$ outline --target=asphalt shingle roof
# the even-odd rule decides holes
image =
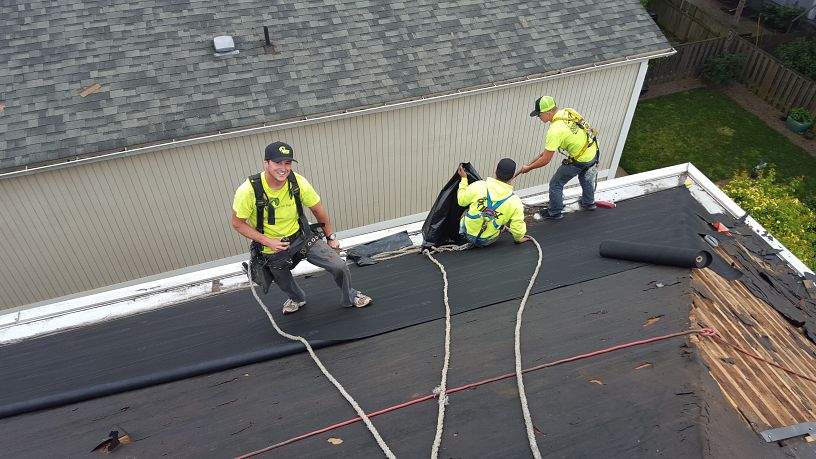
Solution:
[[[0,13],[0,133],[0,170],[109,151],[137,145],[435,94],[669,48],[668,43],[637,0],[540,1],[414,0],[405,2],[320,0],[267,2],[259,0],[207,1],[183,0],[74,1],[59,3],[36,1],[1,3]],[[241,53],[235,57],[213,57],[212,38],[232,34]],[[263,26],[269,26],[276,53],[265,53]],[[82,98],[79,93],[95,84],[102,87]]]

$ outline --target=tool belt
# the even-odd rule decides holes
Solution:
[[[562,165],[572,165],[581,169],[584,171],[599,163],[599,150],[591,161],[587,162],[580,162],[576,161],[574,157],[570,156],[562,160]]]
[[[301,233],[300,231],[291,236],[283,238],[280,240],[290,242],[289,249],[271,254],[264,254],[263,256],[267,267],[274,270],[293,270],[299,262],[306,259],[311,248],[316,242],[324,237],[323,224],[321,223],[309,224],[309,237],[299,243],[298,242],[301,238]]]

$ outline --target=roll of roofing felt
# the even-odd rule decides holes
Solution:
[[[653,244],[617,241],[603,241],[600,245],[600,256],[608,258],[612,258],[656,264],[690,268],[705,268],[711,263],[713,258],[709,251],[671,246],[666,246]]]

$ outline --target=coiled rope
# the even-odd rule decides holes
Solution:
[[[331,374],[322,363],[306,339],[302,337],[289,334],[280,329],[269,310],[258,295],[251,277],[251,267],[247,271],[250,287],[253,295],[267,316],[276,331],[282,336],[291,340],[301,342],[306,348],[312,358],[321,371],[326,377],[337,389],[349,403],[368,428],[385,455],[390,459],[396,459],[396,457],[385,442],[369,418],[358,404],[339,382]]]

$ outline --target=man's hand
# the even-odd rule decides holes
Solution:
[[[339,240],[335,239],[333,240],[327,240],[327,243],[329,247],[336,250],[339,249],[340,245],[340,244]]]
[[[518,241],[513,241],[517,244],[521,244],[528,241],[532,240],[531,236],[525,235],[522,239]]]
[[[272,249],[273,251],[278,252],[284,251],[288,249],[290,244],[289,242],[282,241],[281,239],[271,238],[267,238],[268,241],[263,244]]]
[[[457,171],[458,175],[463,178],[467,176],[467,175],[463,167],[463,166],[460,165]]]

